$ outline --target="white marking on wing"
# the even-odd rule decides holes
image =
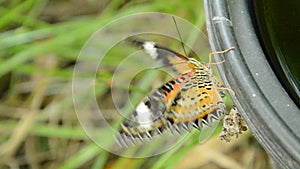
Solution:
[[[146,53],[150,55],[153,59],[156,59],[158,55],[157,50],[157,48],[155,48],[155,43],[151,41],[146,41],[143,45],[143,47]]]
[[[136,117],[138,121],[141,126],[147,128],[151,128],[151,125],[153,120],[152,116],[153,117],[152,113],[148,106],[143,102],[139,103],[136,109],[137,115],[137,117]]]

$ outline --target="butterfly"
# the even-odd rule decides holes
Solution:
[[[160,87],[154,90],[137,105],[135,111],[127,117],[127,119],[122,123],[117,140],[122,145],[130,145],[130,142],[134,143],[138,140],[143,141],[147,138],[151,138],[156,135],[162,134],[166,130],[168,129],[172,132],[176,132],[181,133],[182,129],[189,131],[193,128],[200,129],[205,125],[210,125],[213,120],[220,120],[222,115],[225,114],[225,104],[222,98],[225,96],[224,87],[220,82],[213,74],[211,67],[211,61],[207,64],[202,63],[193,58],[191,58],[150,41],[146,41],[139,39],[129,38],[125,41],[142,49],[151,57],[158,60],[168,67],[171,65],[171,69],[178,74],[178,75]],[[214,52],[209,55],[209,59],[210,61],[213,54],[218,54],[225,53],[233,49],[233,47],[226,50],[218,52]]]

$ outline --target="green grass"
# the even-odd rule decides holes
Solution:
[[[72,81],[74,65],[81,50],[86,42],[95,31],[118,18],[141,12],[162,12],[179,16],[193,23],[200,29],[205,29],[203,6],[202,1],[174,1],[170,0],[164,1],[139,1],[135,0],[127,1],[116,0],[109,3],[99,3],[93,0],[86,1],[90,6],[79,5],[75,9],[88,8],[92,6],[99,6],[98,10],[79,15],[76,10],[70,13],[62,13],[57,16],[52,10],[52,15],[46,12],[51,9],[59,9],[65,7],[62,3],[49,0],[14,0],[10,1],[0,0],[0,100],[0,168],[11,168],[8,166],[15,166],[15,168],[91,168],[95,169],[106,168],[122,168],[126,166],[130,168],[148,168],[157,169],[178,167],[180,161],[186,158],[191,150],[198,145],[199,137],[199,132],[194,131],[178,143],[175,147],[163,154],[153,157],[136,159],[117,156],[96,145],[82,128],[78,120],[74,109],[72,91]],[[111,50],[101,64],[101,69],[96,76],[96,95],[98,102],[106,108],[110,108],[114,106],[109,97],[111,81],[116,67],[132,49],[115,48]],[[133,104],[137,104],[153,86],[158,86],[162,84],[148,83],[155,80],[166,81],[168,77],[159,72],[146,72],[131,83],[135,84],[130,86],[129,90],[131,94],[130,100]],[[146,155],[152,152],[160,143],[156,143],[142,150],[133,149],[125,153],[135,153],[139,151],[140,155]],[[243,143],[237,142],[232,144],[238,147],[257,146],[248,141],[250,136],[246,135]],[[258,164],[248,160],[244,160],[241,166],[248,166],[253,163],[259,166],[267,166],[265,160]],[[128,113],[131,109],[128,100],[123,100],[125,105],[123,110]],[[112,117],[112,126],[119,126],[120,120]],[[81,98],[90,97],[89,93],[82,93]],[[189,41],[194,42],[194,36],[190,36]],[[210,52],[207,45],[204,53]],[[83,74],[83,76],[91,77],[95,75]],[[94,134],[99,134],[102,130],[96,130]],[[127,87],[120,84],[120,90]],[[261,150],[253,149],[254,153]],[[203,166],[209,168],[209,163]],[[121,102],[124,97],[120,94]],[[132,66],[138,63],[133,62]],[[231,149],[225,152],[234,151]],[[126,73],[123,78],[127,78]],[[217,137],[217,132],[213,135]],[[70,8],[73,4],[69,4]]]

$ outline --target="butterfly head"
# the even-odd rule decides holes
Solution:
[[[193,58],[188,58],[189,67],[194,70],[201,70],[207,72],[211,72],[211,68],[208,66],[200,62]]]

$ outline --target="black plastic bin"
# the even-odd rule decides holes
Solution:
[[[263,37],[262,35],[270,33],[263,29],[257,23],[264,24],[257,17],[263,13],[257,14],[257,10],[264,9],[262,5],[258,9],[254,1],[240,0],[205,0],[205,10],[208,35],[211,47],[215,51],[220,51],[228,48],[234,46],[235,50],[224,57],[216,58],[216,61],[226,60],[225,64],[219,64],[218,67],[225,84],[235,91],[235,96],[232,96],[234,102],[251,130],[258,141],[268,153],[274,162],[274,168],[300,168],[300,112],[297,103],[299,106],[299,90],[297,82],[290,84],[295,86],[288,86],[289,84],[285,82],[286,79],[280,77],[280,71],[284,78],[286,71],[276,67],[271,58],[277,54],[276,51],[272,53],[270,49],[266,44],[268,43],[267,36]],[[268,0],[261,0],[261,5]],[[294,20],[295,24],[300,21],[298,16],[298,20]],[[290,80],[289,77],[285,77]]]

